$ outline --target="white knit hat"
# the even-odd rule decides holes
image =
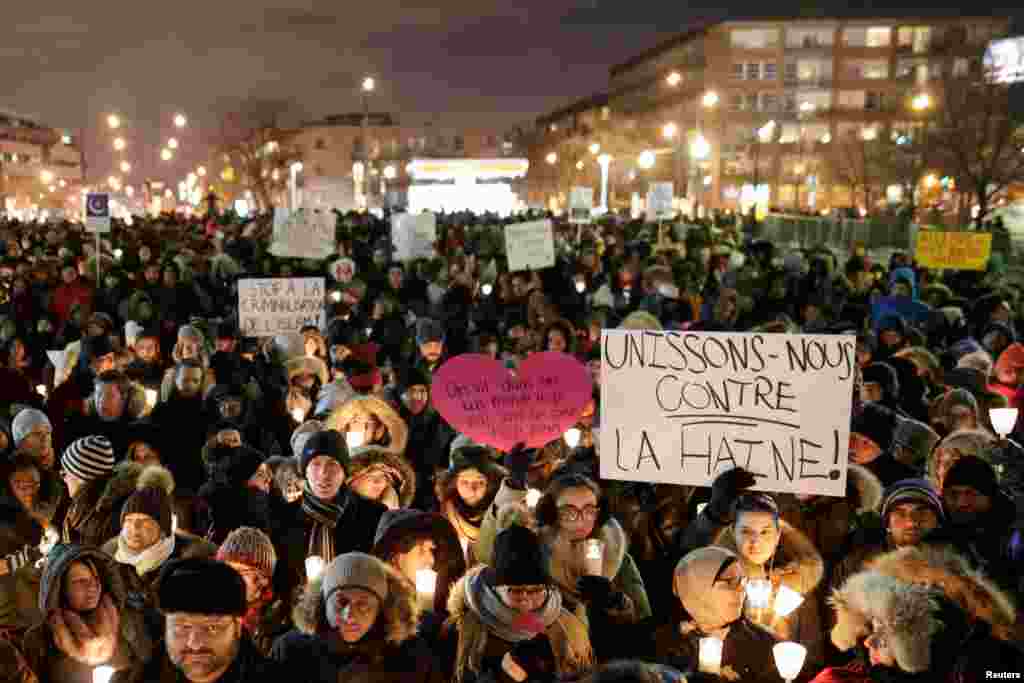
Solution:
[[[326,602],[335,591],[350,587],[360,588],[370,591],[383,602],[388,596],[388,575],[384,563],[376,557],[358,552],[350,552],[338,556],[324,569],[321,587],[322,597]]]
[[[114,463],[114,456],[112,444],[105,436],[94,435],[81,438],[73,442],[65,451],[61,460],[62,467],[84,481],[90,481],[106,475],[113,471]]]
[[[16,446],[20,445],[21,441],[31,433],[33,429],[40,425],[44,425],[52,430],[52,426],[46,414],[37,409],[31,408],[26,408],[17,413],[12,423],[12,435]]]

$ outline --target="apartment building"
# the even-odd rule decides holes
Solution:
[[[76,141],[66,132],[46,126],[33,118],[0,110],[0,210],[25,210],[33,207],[63,208],[65,201],[77,200],[79,187],[83,176],[82,156]]]
[[[596,144],[614,156],[610,169],[612,205],[621,206],[634,191],[642,195],[650,180],[674,180],[677,191],[713,208],[738,208],[746,192],[776,207],[810,209],[857,206],[860,199],[831,172],[827,160],[840,140],[911,136],[930,107],[942,107],[937,80],[980,75],[986,44],[1009,31],[1009,17],[905,18],[884,19],[783,19],[720,22],[694,28],[610,69],[608,90],[536,120],[540,136],[533,156],[551,161],[559,150]],[[593,181],[595,165],[577,150],[573,161],[556,184]],[[533,165],[544,178],[539,186],[551,188],[554,163],[545,168]],[[637,162],[642,151],[648,150],[647,164]]]

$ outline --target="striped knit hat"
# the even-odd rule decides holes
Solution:
[[[893,483],[885,492],[883,498],[881,512],[883,523],[887,524],[886,518],[895,506],[902,503],[913,502],[923,503],[933,510],[940,521],[944,521],[945,516],[941,497],[929,481],[923,479],[904,479]]]
[[[277,559],[275,548],[267,534],[260,530],[252,527],[240,527],[231,532],[220,546],[216,556],[218,560],[225,562],[232,562],[259,569],[268,579],[273,577]]]
[[[111,442],[104,436],[95,435],[81,438],[73,442],[65,451],[61,460],[62,467],[84,481],[90,481],[104,476],[112,472],[114,467],[114,454]]]

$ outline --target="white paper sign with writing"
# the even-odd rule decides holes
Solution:
[[[658,183],[651,183],[648,190],[646,204],[646,211],[648,220],[665,220],[673,217],[675,214],[672,203],[673,201],[673,183],[669,182],[660,182]]]
[[[335,251],[335,232],[336,218],[333,212],[305,210],[291,212],[288,208],[276,207],[274,212],[273,235],[270,253],[277,257],[323,259],[331,257]]]
[[[555,265],[555,250],[552,221],[544,220],[505,225],[505,232],[506,253],[510,272],[551,267]]]
[[[240,332],[243,336],[260,337],[270,337],[300,333],[303,326],[314,325],[323,328],[325,278],[254,278],[240,280],[238,284]]]
[[[415,214],[400,213],[392,215],[392,241],[394,248],[394,257],[400,261],[406,261],[422,258],[432,258],[434,253],[434,244],[437,239],[436,216],[432,213],[426,212]]]
[[[601,477],[608,479],[709,486],[719,473],[738,466],[750,470],[757,479],[756,490],[845,496],[856,343],[852,336],[604,330],[602,338],[601,400]]]
[[[592,187],[571,187],[569,202],[569,222],[572,224],[586,224],[590,223],[592,214],[594,192]]]

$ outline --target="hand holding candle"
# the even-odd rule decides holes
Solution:
[[[324,560],[319,556],[314,555],[306,558],[305,563],[305,568],[308,581],[313,581],[319,578],[323,571],[325,566]]]
[[[698,669],[700,672],[718,675],[721,669],[722,653],[724,643],[721,639],[713,637],[700,638],[699,645],[699,660]]]
[[[432,597],[436,591],[437,572],[430,569],[421,569],[416,571],[415,578],[416,587],[419,594]]]
[[[595,576],[601,576],[603,573],[603,562],[605,546],[604,542],[599,539],[587,539],[584,543],[584,570],[586,575]]]

